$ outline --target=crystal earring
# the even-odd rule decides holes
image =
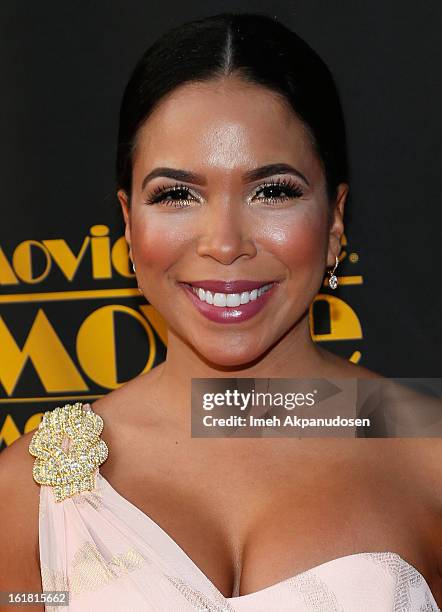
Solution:
[[[333,271],[327,271],[330,275],[329,281],[328,281],[330,288],[335,289],[337,288],[338,284],[338,280],[334,273],[339,262],[337,255],[336,258],[336,262]]]
[[[132,261],[132,265],[134,273],[136,272],[136,268],[134,263]],[[142,294],[142,291],[138,285],[137,284],[137,288],[140,294]]]

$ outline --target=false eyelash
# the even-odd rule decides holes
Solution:
[[[191,193],[189,187],[180,183],[178,183],[172,186],[162,185],[157,186],[148,197],[144,202],[144,204],[151,205],[156,203],[160,201],[165,197],[171,192],[181,190]]]
[[[276,180],[264,183],[258,186],[255,193],[260,191],[268,187],[277,186],[285,189],[288,193],[290,197],[302,197],[304,194],[304,192],[299,185],[289,180],[285,179],[276,179]],[[274,199],[279,200],[282,198],[279,197],[275,198],[263,198],[266,199]],[[286,197],[282,199],[287,199]]]
[[[298,184],[286,179],[277,179],[273,181],[264,182],[255,189],[255,193],[256,193],[268,187],[272,187],[274,186],[284,188],[288,194],[286,197],[266,198],[262,198],[265,200],[275,200],[279,201],[293,197],[302,197],[305,193]],[[145,204],[150,205],[163,201],[168,194],[175,191],[183,191],[190,195],[191,191],[187,185],[180,183],[178,183],[172,186],[162,185],[156,187],[148,198],[144,202]],[[165,205],[180,208],[179,201],[177,200]]]

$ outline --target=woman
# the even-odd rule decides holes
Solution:
[[[327,352],[312,341],[307,312],[327,273],[337,269],[348,181],[344,126],[338,95],[328,68],[303,40],[274,19],[262,15],[222,14],[180,26],[162,36],[141,58],[127,86],[121,108],[117,162],[118,196],[124,217],[129,248],[140,290],[168,323],[167,360],[91,405],[73,405],[47,412],[39,428],[10,447],[2,458],[2,475],[10,484],[1,518],[14,543],[1,542],[11,559],[2,567],[8,589],[37,590],[43,587],[71,591],[70,610],[337,611],[438,610],[442,601],[441,492],[440,442],[422,439],[274,438],[194,438],[190,436],[192,378],[381,378],[377,374]],[[71,472],[63,472],[61,447],[79,463]],[[35,460],[32,485],[24,446]]]

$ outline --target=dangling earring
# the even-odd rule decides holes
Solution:
[[[136,268],[134,263],[132,261],[132,265],[134,273],[136,272]],[[142,294],[142,291],[138,285],[137,284],[137,288],[140,294]]]
[[[337,255],[336,258],[336,262],[332,272],[329,270],[328,272],[330,275],[328,282],[331,289],[336,289],[338,285],[338,280],[334,273],[339,262]]]

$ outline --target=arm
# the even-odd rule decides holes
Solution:
[[[429,508],[429,521],[424,525],[429,549],[429,556],[433,561],[433,571],[434,581],[431,585],[433,594],[438,604],[442,608],[442,438],[434,437],[432,438],[421,438],[414,440],[410,447],[411,452],[407,461],[407,474],[413,475],[412,485],[416,491],[420,491],[426,507]]]
[[[33,478],[32,471],[34,459],[28,452],[28,447],[34,430],[22,436],[11,445],[0,453],[0,591],[42,592],[39,556],[38,524],[39,516],[39,500],[40,488]],[[44,612],[44,604],[32,605],[13,605],[14,610]],[[4,610],[13,610],[11,606],[0,606]]]
[[[433,492],[434,498],[435,518],[434,527],[431,532],[434,549],[435,558],[437,559],[437,568],[438,580],[434,595],[438,605],[442,608],[442,438],[431,438],[425,440],[427,453],[427,465],[428,483],[430,488]]]

